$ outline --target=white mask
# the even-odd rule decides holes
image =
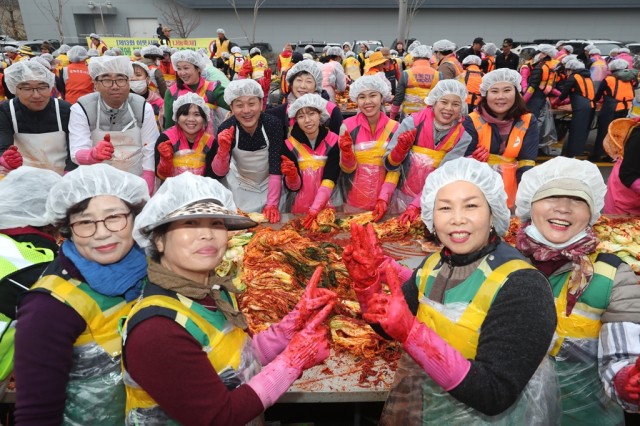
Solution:
[[[146,93],[147,89],[147,84],[146,80],[139,80],[135,81],[130,81],[130,87],[134,92],[138,94],[142,94]]]
[[[552,248],[558,249],[562,249],[567,247],[579,240],[585,237],[587,234],[586,229],[580,232],[572,238],[564,243],[560,244],[553,243],[547,240],[532,222],[528,227],[525,228],[525,232],[528,236],[537,241],[543,244]]]

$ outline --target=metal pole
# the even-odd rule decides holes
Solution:
[[[399,0],[398,21],[397,43],[398,42],[402,41],[404,44],[405,40],[407,20],[407,10],[408,6],[407,4],[407,0]],[[395,49],[395,46],[391,46],[392,49]]]
[[[99,7],[101,19],[103,27],[104,28],[102,28],[106,35],[107,32],[104,20],[102,8],[102,4],[99,4]]]

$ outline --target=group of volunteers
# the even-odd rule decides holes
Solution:
[[[542,44],[525,80],[506,38],[501,52],[478,37],[459,62],[452,41],[394,46],[397,62],[386,47],[354,62],[350,44],[327,48],[321,61],[291,52],[279,58],[277,71],[283,80],[282,104],[267,109],[269,72],[258,49],[231,76],[212,65],[234,49],[220,28],[213,54],[153,46],[142,48],[137,59],[117,54],[92,33],[98,55],[91,58],[82,45],[66,50],[68,65],[34,59],[15,61],[3,71],[9,99],[0,105],[0,295],[11,288],[11,303],[0,303],[1,338],[15,340],[16,422],[21,425],[260,424],[263,411],[274,404],[303,372],[329,357],[329,333],[325,322],[337,301],[337,294],[319,286],[321,267],[309,279],[297,305],[280,322],[255,335],[249,334],[232,279],[214,273],[227,248],[228,232],[256,226],[243,212],[262,212],[270,223],[280,222],[282,213],[301,214],[303,227],[310,228],[325,207],[348,213],[372,211],[374,222],[395,214],[403,224],[420,220],[443,247],[411,271],[385,255],[372,226],[352,225],[350,242],[342,254],[364,317],[382,337],[400,342],[403,350],[380,424],[505,424],[622,425],[625,414],[640,412],[640,286],[631,268],[615,255],[601,253],[592,227],[602,212],[640,215],[640,125],[633,119],[620,122],[626,130],[603,137],[603,146],[617,161],[607,186],[595,164],[563,155],[536,166],[539,143],[539,109],[556,90],[556,49]],[[566,85],[587,89],[593,80],[568,60]],[[598,92],[615,100],[623,81],[604,70]],[[345,119],[334,97],[347,88],[358,112]],[[513,212],[521,221],[515,248],[503,241]],[[582,95],[564,88],[559,97]],[[576,100],[576,116],[584,105]]]

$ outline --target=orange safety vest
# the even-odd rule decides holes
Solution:
[[[466,100],[466,104],[470,106],[476,106],[480,102],[481,96],[480,91],[480,87],[482,80],[483,73],[478,66],[473,64],[468,66],[466,72],[465,70],[461,76],[463,81],[466,86],[468,93]]]
[[[555,69],[558,63],[558,61],[552,59],[542,64],[542,78],[540,83],[538,87],[541,91],[547,95],[552,91],[556,82],[557,74]]]
[[[217,58],[221,57],[222,53],[227,52],[229,52],[229,41],[230,40],[226,39],[221,43],[219,38],[215,39],[216,50],[215,55],[214,53],[213,58]]]
[[[615,111],[628,110],[631,102],[634,98],[634,89],[631,81],[622,81],[618,79],[613,76],[608,76],[605,80],[610,89],[612,93],[612,97],[618,101]]]
[[[595,96],[595,90],[593,82],[590,78],[586,78],[579,74],[575,74],[574,77],[578,86],[580,90],[580,94],[584,97],[590,100],[591,106],[593,109],[595,106],[594,100]]]
[[[419,63],[414,65],[405,72],[407,77],[405,93],[405,98],[402,104],[402,111],[407,115],[420,111],[426,107],[424,100],[428,95],[431,90],[438,82],[440,77],[440,73],[428,64],[423,64]]]
[[[2,82],[3,82],[3,78],[4,74],[2,73],[0,73],[0,101],[6,100],[7,99],[6,96]]]
[[[280,71],[281,72],[288,70],[291,66],[292,55],[285,57],[281,54],[279,55]]]
[[[88,66],[83,62],[81,63],[70,63],[67,67],[63,69],[63,74],[67,77],[65,81],[65,100],[73,105],[77,100],[80,97],[94,92],[94,84],[88,70]]]
[[[176,74],[171,61],[167,65],[164,61],[160,61],[159,69],[160,68],[161,70],[164,78],[167,83],[170,82],[175,82],[176,80]]]
[[[531,123],[532,114],[528,113],[521,116],[520,120],[516,122],[509,135],[505,150],[502,155],[495,154],[491,154],[488,162],[490,166],[500,165],[505,190],[508,197],[508,202],[509,209],[515,205],[515,198],[517,191],[517,185],[516,172],[517,168],[524,166],[535,165],[534,161],[528,160],[517,161],[518,156],[524,142],[525,135]],[[472,120],[478,136],[477,143],[482,146],[490,152],[492,137],[492,129],[489,123],[484,120],[477,112],[472,112],[469,116]]]
[[[450,63],[454,66],[455,70],[455,77],[459,76],[463,71],[463,67],[457,59],[454,54],[451,54],[443,59],[440,63],[444,63],[446,62]]]
[[[488,57],[484,58],[487,60],[487,72],[489,72],[495,69],[495,57],[486,56]]]

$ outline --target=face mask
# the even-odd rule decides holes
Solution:
[[[147,89],[147,84],[146,80],[140,80],[136,81],[130,81],[130,87],[134,92],[138,94],[142,94],[146,93]]]
[[[583,238],[587,235],[586,230],[580,232],[572,238],[566,242],[561,244],[556,244],[549,241],[545,238],[533,223],[525,229],[525,233],[530,237],[535,240],[543,244],[552,248],[559,249],[563,249],[578,241]]]

